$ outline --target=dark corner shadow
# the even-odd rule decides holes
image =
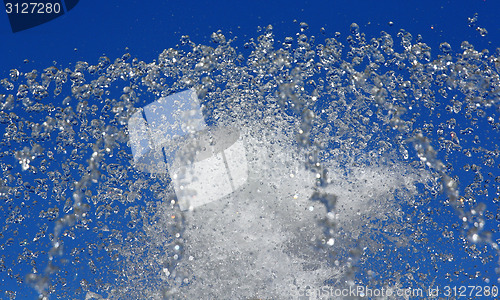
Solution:
[[[71,10],[78,4],[79,0],[52,0],[40,2],[35,2],[24,0],[4,0],[6,12],[8,16],[12,31],[14,33],[29,29],[48,22],[58,17]]]

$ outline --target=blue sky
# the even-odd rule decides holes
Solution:
[[[325,27],[327,36],[337,32],[346,33],[350,24],[355,21],[367,35],[378,34],[381,30],[396,31],[403,28],[412,33],[422,35],[431,45],[446,41],[456,49],[463,39],[473,41],[477,48],[496,47],[487,43],[497,41],[500,37],[500,26],[495,13],[500,7],[500,2],[488,0],[442,1],[373,1],[369,0],[317,1],[251,1],[245,2],[223,1],[149,1],[147,5],[142,1],[102,1],[82,0],[74,9],[61,17],[37,27],[15,34],[11,32],[5,11],[0,12],[0,37],[2,41],[0,68],[4,73],[11,68],[22,67],[24,59],[29,59],[36,66],[48,66],[55,61],[63,66],[77,60],[96,61],[103,53],[111,57],[120,57],[128,46],[131,53],[146,61],[154,59],[164,49],[176,45],[182,35],[189,35],[194,42],[205,43],[209,41],[211,33],[218,30],[238,36],[240,41],[255,36],[257,27],[273,24],[277,37],[295,34],[298,27],[292,21],[307,22],[314,33]],[[475,13],[479,15],[478,25],[488,29],[488,38],[480,38],[476,31],[467,26],[467,19]],[[395,22],[392,27],[387,26],[390,21]]]
[[[81,0],[74,9],[62,16],[42,25],[17,33],[12,33],[5,10],[0,12],[0,79],[7,77],[9,70],[16,68],[23,71],[40,70],[54,64],[58,67],[69,67],[80,61],[97,62],[100,56],[105,55],[113,60],[128,52],[146,62],[154,61],[165,48],[176,47],[182,35],[189,35],[194,43],[209,44],[213,32],[220,30],[229,37],[238,37],[233,45],[242,48],[245,41],[258,36],[257,28],[272,24],[277,41],[298,32],[300,21],[309,24],[309,34],[320,36],[323,27],[325,36],[332,36],[339,31],[343,37],[348,35],[350,23],[356,22],[368,37],[378,36],[381,31],[386,31],[395,36],[399,29],[403,28],[414,35],[421,34],[425,42],[433,49],[432,54],[436,55],[440,43],[448,42],[454,50],[459,50],[461,41],[468,40],[478,49],[488,49],[493,52],[500,44],[500,24],[498,17],[500,2],[493,0],[438,1],[434,0],[412,1],[388,0],[296,1],[116,1]],[[484,37],[468,25],[467,19],[475,14],[479,14],[476,26],[487,28],[488,34]],[[5,295],[0,293],[0,300]],[[0,276],[4,277],[5,271]]]

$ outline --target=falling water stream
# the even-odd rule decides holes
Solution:
[[[353,23],[348,37],[316,38],[303,23],[296,36],[277,41],[270,25],[239,49],[222,32],[213,33],[211,45],[196,44],[186,35],[177,47],[166,49],[151,63],[125,54],[119,58],[101,57],[97,63],[79,61],[67,68],[53,66],[28,72],[14,69],[0,83],[0,190],[2,225],[0,236],[0,271],[9,278],[0,297],[23,299],[23,290],[34,288],[42,299],[316,299],[361,298],[367,294],[333,294],[354,287],[369,286],[375,289],[424,289],[439,285],[476,285],[491,293],[499,282],[498,205],[500,194],[500,116],[500,54],[477,50],[465,40],[458,50],[445,43],[432,50],[421,37],[402,30],[395,37],[384,32],[369,38]],[[166,122],[166,114],[181,115],[181,111],[160,111],[190,98],[195,105],[182,113],[198,123],[171,121],[184,135],[183,139],[155,129]],[[199,167],[212,153],[206,147],[223,155],[206,169]],[[137,160],[146,146],[159,151],[147,162]],[[371,299],[418,299],[414,296],[373,295]],[[166,146],[178,147],[175,163],[170,163]]]

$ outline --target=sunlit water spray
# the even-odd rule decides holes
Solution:
[[[477,51],[465,41],[457,54],[444,42],[436,59],[420,36],[415,39],[403,30],[398,35],[401,47],[386,33],[368,40],[354,23],[345,44],[332,37],[321,43],[306,34],[307,24],[301,24],[301,33],[277,43],[269,26],[257,39],[247,42],[242,55],[220,32],[212,35],[215,46],[196,45],[184,36],[179,47],[163,51],[156,62],[146,63],[126,55],[112,62],[104,56],[96,66],[80,61],[70,69],[51,68],[25,73],[13,69],[4,81],[0,102],[3,134],[0,191],[5,224],[2,230],[2,250],[7,251],[0,261],[4,273],[21,284],[27,280],[43,298],[122,299],[287,299],[326,287],[339,289],[357,285],[391,288],[419,288],[439,281],[473,279],[486,285],[495,284],[498,253],[494,208],[498,201],[498,126],[499,56]],[[197,99],[187,111],[175,108],[174,97],[185,92]],[[492,270],[478,274],[472,265],[478,261]],[[174,133],[157,129],[167,124],[179,129]],[[11,284],[8,297],[21,296]],[[175,119],[159,112],[166,107]],[[472,181],[466,172],[475,172]],[[451,246],[461,250],[450,253]]]
[[[336,195],[336,208],[332,218],[343,234],[324,241],[323,224],[326,212],[324,205],[310,200],[314,192],[315,178],[312,172],[305,170],[297,153],[301,152],[286,135],[280,135],[272,132],[267,133],[281,142],[270,145],[268,140],[259,139],[258,145],[247,143],[256,155],[247,155],[252,163],[250,170],[252,174],[246,186],[221,201],[196,210],[186,216],[188,225],[185,233],[187,254],[191,259],[185,265],[193,275],[192,284],[186,286],[182,292],[188,298],[205,295],[209,298],[221,298],[228,299],[237,295],[242,298],[287,298],[304,292],[306,288],[320,289],[329,281],[342,285],[345,273],[345,266],[335,265],[335,259],[329,254],[348,249],[361,234],[374,229],[370,222],[383,220],[396,224],[403,214],[395,198],[396,191],[409,197],[415,190],[414,184],[418,180],[426,180],[400,164],[388,165],[374,159],[371,164],[350,168],[351,174],[342,176],[346,169],[331,162],[323,162],[331,173],[332,184],[325,190],[332,195]],[[407,242],[404,237],[398,240],[404,246]],[[266,128],[258,122],[254,128]]]

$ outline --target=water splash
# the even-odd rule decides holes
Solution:
[[[298,35],[277,42],[270,25],[240,53],[220,31],[212,35],[213,46],[197,44],[184,35],[179,48],[163,50],[156,61],[147,63],[127,54],[113,61],[103,56],[96,65],[78,61],[72,69],[51,67],[38,71],[11,70],[8,77],[1,80],[0,117],[2,137],[0,195],[5,222],[0,235],[1,251],[0,268],[12,283],[4,289],[12,299],[25,280],[35,288],[42,299],[55,298],[117,299],[126,298],[260,298],[289,299],[288,295],[324,287],[339,288],[357,285],[412,288],[429,286],[440,280],[474,280],[485,285],[496,284],[499,276],[492,271],[499,253],[495,208],[499,200],[498,164],[500,57],[463,42],[458,53],[442,42],[439,55],[433,57],[429,45],[402,29],[398,34],[399,44],[387,32],[368,39],[354,23],[345,42],[332,37],[321,42],[307,34],[309,25],[301,23]],[[248,171],[247,183],[223,198],[190,211],[181,210],[176,189],[168,172],[144,172],[134,167],[129,120],[139,109],[161,98],[189,89],[196,91],[208,126],[238,128],[244,144]],[[192,165],[199,150],[196,146],[185,153],[183,164]],[[453,252],[439,243],[447,243],[458,250]],[[478,274],[473,263],[485,266]]]

